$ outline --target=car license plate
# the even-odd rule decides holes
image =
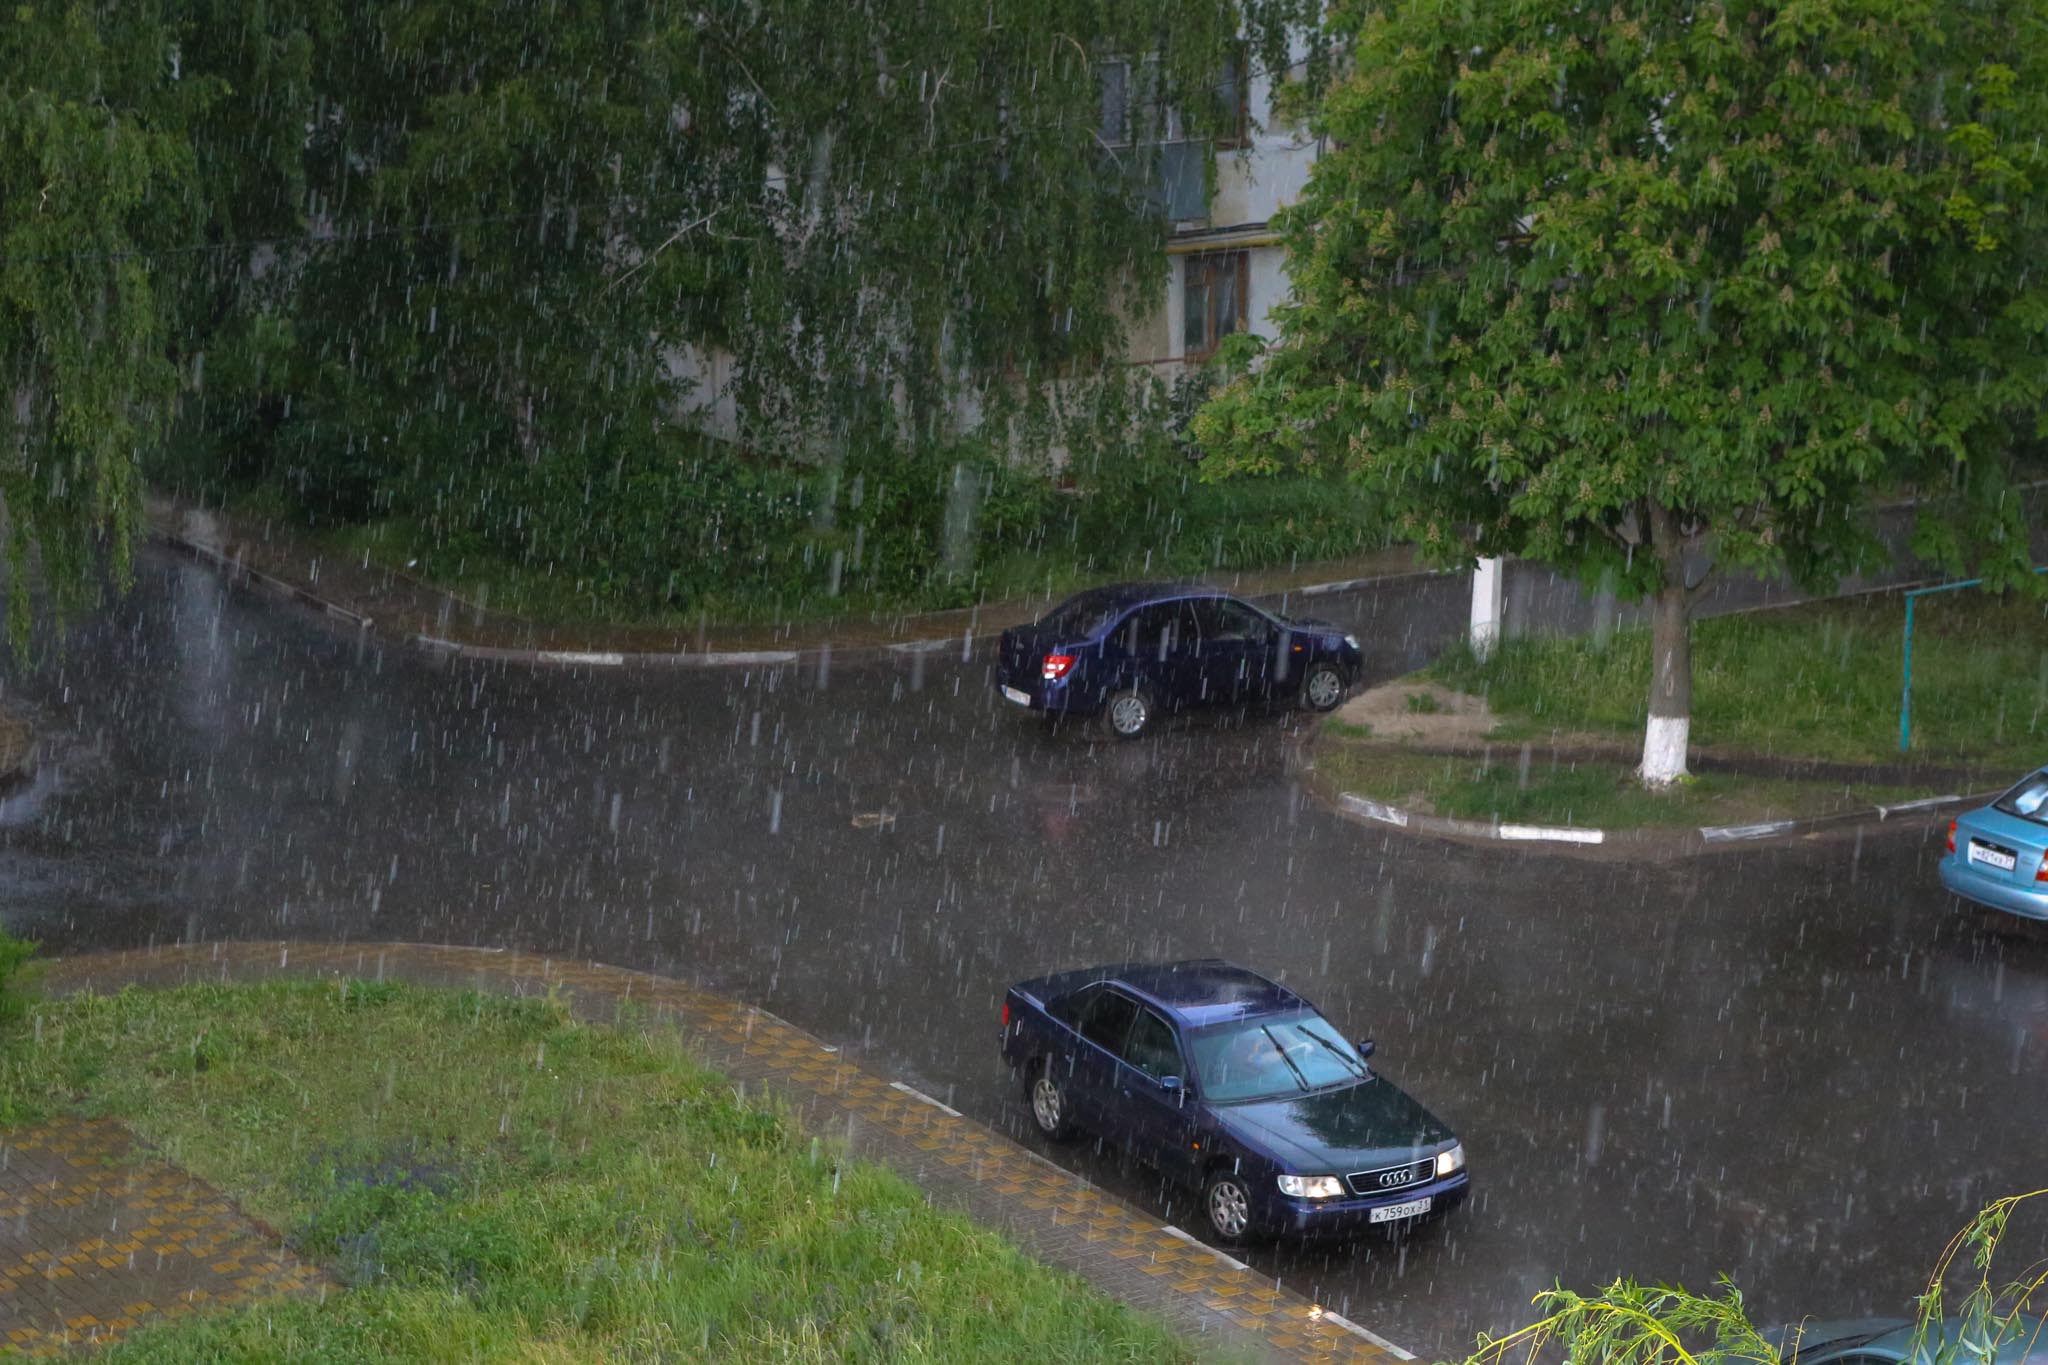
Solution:
[[[1008,700],[1016,704],[1029,707],[1030,699],[1028,694],[1019,689],[1004,684],[1001,689],[1002,695]]]
[[[1419,1199],[1372,1209],[1369,1215],[1369,1223],[1385,1223],[1419,1216],[1427,1213],[1431,1209],[1432,1198],[1427,1197]]]
[[[1988,847],[1972,839],[1968,847],[1968,862],[1979,863],[2005,871],[2013,871],[2016,865],[2016,855]]]

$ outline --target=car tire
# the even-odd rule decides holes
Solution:
[[[1063,1141],[1073,1135],[1072,1108],[1069,1092],[1056,1075],[1056,1062],[1048,1057],[1027,1070],[1025,1087],[1027,1104],[1030,1109],[1035,1127],[1042,1136],[1051,1141]]]
[[[1301,692],[1302,705],[1307,709],[1318,712],[1328,712],[1335,709],[1344,699],[1347,687],[1343,673],[1335,664],[1325,661],[1313,664],[1304,675]]]
[[[1204,1185],[1202,1202],[1204,1217],[1213,1236],[1227,1244],[1238,1245],[1253,1239],[1255,1232],[1249,1187],[1244,1178],[1235,1171],[1226,1169],[1212,1172]]]
[[[1101,713],[1101,723],[1106,733],[1119,740],[1136,740],[1149,732],[1155,724],[1157,711],[1156,704],[1148,691],[1139,685],[1111,691],[1105,701]]]

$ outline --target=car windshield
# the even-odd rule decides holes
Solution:
[[[1122,612],[1123,604],[1115,598],[1101,593],[1083,593],[1066,600],[1036,623],[1040,630],[1065,639],[1080,639],[1092,636]]]
[[[2026,778],[1993,803],[1996,810],[2043,824],[2048,824],[2048,770],[2043,770]]]
[[[1371,1072],[1354,1047],[1326,1019],[1311,1010],[1299,1014],[1248,1019],[1194,1033],[1190,1038],[1194,1067],[1206,1099],[1223,1102],[1290,1097],[1370,1078]]]

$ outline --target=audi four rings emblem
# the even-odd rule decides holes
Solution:
[[[1412,1182],[1416,1174],[1415,1168],[1409,1167],[1380,1173],[1377,1178],[1378,1183],[1382,1188],[1399,1186]]]

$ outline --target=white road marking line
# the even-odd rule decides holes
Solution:
[[[1404,810],[1347,792],[1340,795],[1345,806],[1372,819],[1403,828],[1409,825],[1409,814]]]
[[[1251,1268],[1246,1264],[1213,1247],[1174,1225],[1163,1225],[1163,1230],[1169,1235],[1200,1250],[1204,1251],[1240,1271],[1247,1271]]]
[[[954,1118],[963,1117],[960,1111],[900,1081],[891,1081],[891,1088],[908,1095]]]
[[[798,654],[792,650],[784,651],[768,650],[764,651],[739,651],[706,653],[680,656],[684,662],[705,665],[778,664],[797,662]]]
[[[952,637],[921,639],[890,644],[886,647],[890,652],[901,653],[927,653],[950,648],[955,641]]]
[[[1759,838],[1793,829],[1797,822],[1789,820],[1716,827],[1701,827],[1699,832],[1703,840],[1710,842],[1723,842]]]
[[[618,666],[625,664],[626,657],[623,653],[611,652],[549,651],[536,652],[537,662],[577,665]]]
[[[1338,1314],[1326,1310],[1322,1315],[1323,1320],[1333,1323],[1404,1361],[1412,1361],[1416,1359],[1414,1355],[1363,1327]]]
[[[1880,818],[1888,817],[1892,813],[1926,808],[1948,803],[1962,801],[1962,797],[1952,794],[1925,798],[1889,805],[1880,805],[1876,808],[1880,813]]]
[[[1498,827],[1498,838],[1510,840],[1546,841],[1582,844],[1599,844],[1604,842],[1605,831],[1599,829],[1503,824]]]

